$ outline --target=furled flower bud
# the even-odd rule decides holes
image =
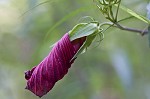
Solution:
[[[26,89],[30,90],[32,92],[38,96],[41,97],[50,91],[58,80],[62,79],[67,72],[74,60],[71,61],[71,60],[75,54],[76,54],[79,49],[83,44],[85,41],[86,37],[79,38],[73,41],[70,41],[69,35],[67,32],[54,46],[48,56],[44,58],[42,62],[38,65],[32,68],[32,70],[29,70],[25,72],[25,79],[27,80],[27,84]]]

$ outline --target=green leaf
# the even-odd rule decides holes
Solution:
[[[94,33],[99,31],[98,27],[98,23],[96,21],[95,23],[93,22],[89,23],[81,23],[77,25],[69,32],[70,38],[71,42],[72,41],[79,38],[86,36],[88,36]]]
[[[130,9],[127,8],[121,5],[120,4],[120,8],[126,12],[133,16],[146,23],[150,24],[150,20],[146,18],[146,17],[138,14]]]

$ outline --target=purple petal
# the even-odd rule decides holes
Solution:
[[[30,90],[32,92],[38,96],[41,97],[51,90],[57,81],[63,78],[66,73],[67,73],[69,68],[70,68],[73,61],[71,63],[70,61],[82,45],[85,40],[85,37],[77,39],[72,42],[70,40],[68,33],[66,33],[55,45],[47,57],[37,66],[32,68],[32,70],[29,70],[25,72],[25,79],[27,80],[27,84],[26,89]]]

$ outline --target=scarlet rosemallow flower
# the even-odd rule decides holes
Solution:
[[[70,41],[69,35],[67,32],[54,46],[48,56],[44,58],[42,62],[38,65],[32,68],[32,69],[25,72],[25,79],[27,80],[27,84],[26,89],[30,90],[32,92],[36,95],[40,97],[41,97],[46,94],[52,89],[56,82],[64,77],[64,76],[68,71],[68,70],[71,66],[71,65],[75,59],[72,60],[72,59],[79,49],[83,44],[85,41],[86,37],[82,37],[72,41]]]

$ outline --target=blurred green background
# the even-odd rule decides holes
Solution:
[[[102,15],[93,2],[93,0],[50,0],[47,3],[41,4],[45,0],[0,0],[0,99],[39,99],[29,91],[25,90],[26,82],[24,78],[24,71],[28,70],[35,66],[48,54],[50,50],[50,46],[58,40],[67,32],[74,27],[77,23],[82,22],[89,21],[88,19],[80,21],[80,19],[85,16],[91,16],[97,20],[101,23],[107,21]],[[105,32],[105,37],[98,47],[94,47],[99,43],[95,42],[89,49],[85,54],[80,55],[70,69],[67,75],[55,85],[53,89],[46,95],[41,99],[150,99],[150,56],[147,35],[143,36],[143,37],[135,33],[120,30],[115,28],[111,28]],[[146,15],[146,6],[149,0],[122,0],[122,4],[142,15]],[[143,29],[148,25],[134,18],[127,20],[123,21],[121,24],[131,27],[141,29]],[[128,14],[120,10],[119,15],[119,19],[121,19],[129,16]]]

